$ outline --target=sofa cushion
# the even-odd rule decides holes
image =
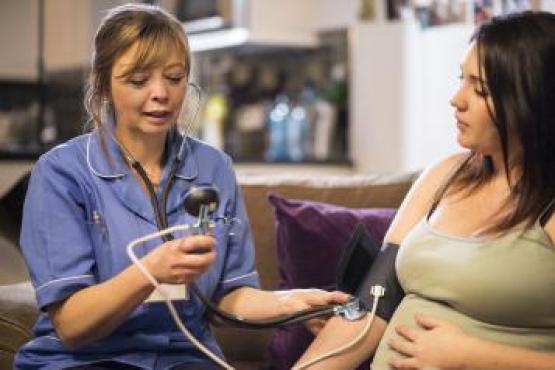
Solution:
[[[367,208],[384,207],[397,208],[417,176],[417,173],[409,173],[385,175],[325,176],[301,176],[281,175],[277,173],[270,176],[256,175],[243,175],[238,178],[243,192],[256,249],[256,263],[263,289],[276,289],[279,277],[276,259],[276,247],[274,217],[274,210],[267,200],[268,193],[274,192],[288,198],[303,199],[333,204],[348,207]]]
[[[29,281],[29,274],[23,257],[17,245],[0,234],[0,285],[6,285]]]
[[[30,282],[24,282],[20,283],[7,285],[0,285],[0,333],[3,333],[0,337],[0,369],[11,368],[11,364],[14,355],[18,348],[33,337],[32,328],[36,320],[38,313],[35,299],[34,290]]]
[[[356,225],[360,223],[366,226],[371,238],[380,243],[396,211],[391,208],[348,208],[320,202],[287,199],[275,194],[270,194],[268,198],[275,209],[278,265],[280,277],[280,288],[286,289],[315,287],[330,290],[336,289],[336,271],[343,252],[347,245]],[[313,337],[303,325],[294,325],[276,330],[272,336],[269,348],[269,355],[273,369],[289,369],[307,347]]]

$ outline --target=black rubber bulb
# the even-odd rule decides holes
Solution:
[[[219,205],[219,197],[218,192],[215,187],[209,186],[195,186],[190,189],[185,196],[184,202],[183,206],[188,213],[195,217],[199,217],[201,205],[206,205],[209,212],[215,212]]]

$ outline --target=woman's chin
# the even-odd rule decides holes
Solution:
[[[142,131],[147,134],[152,134],[154,135],[167,133],[170,129],[175,123],[171,121],[166,121],[162,123],[158,123],[154,124],[150,122],[144,122],[141,126],[141,131]]]
[[[472,149],[472,145],[469,141],[463,134],[459,133],[457,136],[457,142],[459,146],[465,149],[473,150]]]

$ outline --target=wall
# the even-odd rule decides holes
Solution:
[[[452,25],[435,28],[431,28],[423,32],[410,32],[410,64],[406,66],[408,81],[405,97],[407,103],[407,116],[404,122],[404,134],[402,138],[405,150],[403,154],[402,169],[414,170],[424,168],[447,154],[460,150],[456,140],[456,128],[453,109],[449,103],[449,99],[456,89],[459,82],[457,78],[460,74],[460,63],[473,30],[473,26],[459,25]]]
[[[555,1],[553,0],[542,0],[541,5],[541,9],[547,11],[555,13]]]
[[[458,150],[455,139],[456,134],[452,110],[448,104],[448,99],[456,87],[460,61],[474,27],[465,25],[452,25],[422,30],[412,22],[394,23],[377,23],[368,24],[360,23],[351,28],[350,44],[351,56],[351,155],[355,162],[356,170],[363,173],[390,172],[420,169],[447,154]]]
[[[346,28],[351,25],[354,24],[357,18],[358,8],[360,1],[358,0],[343,0],[338,4],[337,0],[319,0],[318,6],[316,8],[316,22],[318,29],[323,30],[329,29]]]
[[[124,0],[78,0],[46,0],[45,5],[45,56],[47,70],[53,72],[68,69],[81,68],[89,65],[91,55],[93,39],[96,29],[107,9],[128,2]]]
[[[0,1],[0,48],[2,51],[2,55],[0,59],[0,79],[5,80],[21,80],[32,81],[37,79],[38,75],[37,58],[38,60],[38,2],[35,0],[29,0],[7,1]]]
[[[247,17],[249,30],[251,34],[250,41],[255,43],[260,41],[267,44],[304,45],[317,45],[317,39],[315,31],[314,33],[317,16],[315,10],[318,5],[318,0],[250,0],[248,3]]]
[[[122,0],[104,0],[100,1],[90,0],[44,0],[44,40],[45,68],[50,72],[83,67],[89,63],[93,35],[106,9],[128,1]],[[37,0],[22,0],[12,1],[2,0],[0,4],[0,47],[3,52],[0,61],[0,79],[9,80],[36,80],[38,76],[38,22],[39,12]]]
[[[394,171],[402,166],[402,150],[401,141],[405,108],[405,99],[400,98],[405,90],[404,62],[407,58],[406,49],[403,42],[406,38],[406,28],[401,24],[386,23],[380,24],[359,23],[350,29],[350,79],[350,144],[351,156],[358,172]]]
[[[345,27],[349,30],[350,86],[351,99],[350,104],[350,154],[355,166],[355,171],[363,173],[390,172],[421,169],[444,155],[458,150],[453,115],[447,100],[456,87],[459,64],[473,26],[469,25],[454,25],[421,30],[414,22],[385,22],[385,11],[382,2],[376,2],[375,20],[371,22],[358,21],[360,0],[342,0],[340,7],[335,0],[320,0],[317,26],[322,30]],[[473,9],[469,5],[468,14]]]

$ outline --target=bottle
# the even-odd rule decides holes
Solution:
[[[202,127],[202,137],[204,141],[218,149],[223,149],[224,145],[224,125],[228,112],[228,103],[225,84],[224,86],[220,76],[216,75],[212,77],[211,91],[207,97],[204,111]]]
[[[336,124],[336,108],[328,101],[320,98],[315,105],[315,116],[313,132],[313,158],[316,160],[323,161],[331,158],[331,151],[332,139]]]
[[[305,108],[301,105],[296,105],[292,110],[288,118],[286,127],[287,129],[287,151],[289,160],[298,162],[305,159],[304,143],[306,142],[307,132],[307,113]]]
[[[284,161],[289,160],[289,156],[287,144],[287,130],[288,118],[291,110],[288,97],[285,95],[281,94],[276,97],[274,105],[271,109],[268,116],[268,138],[269,144],[265,156],[266,160],[271,161]]]
[[[287,127],[288,133],[288,151],[290,160],[295,161],[301,161],[313,158],[313,145],[314,147],[313,129],[315,114],[314,108],[318,97],[315,90],[310,84],[306,84],[301,91],[298,103],[292,110],[289,118]]]

